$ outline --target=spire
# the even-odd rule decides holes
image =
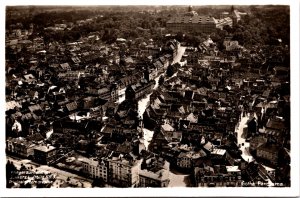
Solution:
[[[232,12],[234,12],[234,6],[232,4],[231,11]]]
[[[193,7],[190,5],[188,9],[188,13],[189,12],[193,11]]]

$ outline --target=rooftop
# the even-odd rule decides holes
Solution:
[[[39,146],[34,149],[37,150],[44,152],[48,152],[57,149],[55,147],[50,145],[51,146],[41,145],[43,146]]]
[[[226,152],[226,150],[224,149],[213,149],[211,152],[211,154],[222,155],[223,156]]]
[[[226,166],[227,172],[238,172],[241,170],[237,167],[239,166]]]
[[[156,180],[160,180],[160,181],[169,179],[169,171],[164,169],[160,169],[159,171],[155,172],[149,171],[146,169],[142,170],[141,169],[139,174],[142,176],[150,178]]]
[[[168,24],[173,23],[184,23],[201,24],[214,24],[216,23],[213,17],[207,16],[192,16],[194,17],[186,16],[181,16],[172,18],[167,22]]]

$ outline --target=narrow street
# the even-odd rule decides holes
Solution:
[[[178,49],[178,53],[177,54],[173,59],[173,60],[172,64],[179,63],[180,63],[182,57],[185,52],[186,47],[184,47],[180,46]]]
[[[183,66],[187,63],[185,62],[180,62],[183,55],[185,51],[186,47],[179,47],[178,52],[178,53],[174,58],[172,64],[178,63],[182,66]],[[165,78],[165,81],[167,81],[176,76],[177,76],[177,73],[179,72],[175,72],[171,77],[167,78]]]
[[[148,94],[147,94],[145,98],[142,98],[142,99],[138,101],[138,113],[139,117],[143,119],[143,115],[145,111],[149,104],[150,98],[150,97],[152,93]],[[146,148],[147,151],[150,142],[151,142],[153,135],[154,132],[144,128],[142,129],[143,133],[144,144]],[[154,89],[155,91],[158,87],[158,82],[161,75],[164,75],[162,74],[155,78],[155,84]]]
[[[247,126],[246,124],[249,118],[249,115],[246,115],[245,117],[241,117],[241,120],[237,129],[236,128],[237,136],[237,142],[239,146],[240,144],[240,149],[242,152],[242,157],[245,161],[250,162],[254,160],[252,156],[249,152],[249,146],[250,146],[249,142],[246,142],[245,134],[244,130]],[[242,116],[242,114],[240,115]]]
[[[146,97],[143,98],[138,101],[138,113],[139,117],[143,119],[143,115],[145,111],[149,104],[151,93],[149,94],[147,94]],[[146,148],[147,150],[150,142],[151,142],[153,135],[154,131],[151,131],[147,129],[143,128],[143,134],[144,144]],[[180,63],[183,54],[184,54],[186,47],[179,47],[177,55],[174,58],[172,64],[178,63],[178,61],[181,65],[181,61]],[[155,91],[158,87],[158,82],[161,75],[165,75],[163,74],[162,74],[155,78],[155,84],[154,89]],[[177,72],[176,73],[172,76],[176,76]]]
[[[177,171],[171,171],[170,169],[170,173],[169,177],[170,181],[168,187],[185,187],[190,186],[189,175],[176,172]],[[145,110],[149,104],[150,96],[153,93],[149,94],[138,102],[138,112],[141,119]],[[154,132],[144,128],[143,127],[144,141],[145,148],[148,149],[149,143],[151,142]],[[181,66],[185,64],[181,62],[180,63],[183,54],[184,54],[186,47],[179,47],[177,55],[174,58],[172,64],[179,63]],[[154,87],[154,90],[156,90],[158,86],[158,82],[160,75],[155,79],[156,83]],[[172,77],[176,76],[177,72],[172,76]],[[165,79],[165,81],[167,80],[169,79]]]
[[[145,111],[149,104],[150,96],[153,93],[148,94],[145,98],[144,98],[138,101],[138,113],[139,117],[143,119],[143,115]],[[150,142],[151,142],[153,135],[154,132],[149,130],[145,128],[142,128],[143,134],[144,144],[147,151]],[[158,84],[157,82],[156,84]]]

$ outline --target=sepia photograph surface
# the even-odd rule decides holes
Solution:
[[[195,190],[231,189],[286,190],[298,184],[291,179],[292,162],[299,159],[293,159],[293,131],[291,126],[293,113],[291,94],[291,82],[292,59],[291,54],[291,6],[282,4],[241,4],[212,5],[208,4],[166,5],[9,5],[5,6],[5,72],[5,114],[3,143],[5,148],[5,188],[17,190],[26,188],[49,189],[146,189],[174,189],[178,187]]]

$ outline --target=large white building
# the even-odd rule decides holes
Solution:
[[[216,23],[213,17],[207,16],[201,16],[196,15],[192,16],[184,16],[174,17],[169,20],[166,24],[167,29],[168,29],[179,32],[187,32],[191,31],[207,33],[211,33],[215,31],[216,31]]]
[[[146,160],[144,165],[147,167],[142,167],[139,173],[139,187],[166,187],[168,186],[170,181],[169,176],[169,171],[170,163],[165,160],[164,161],[161,157],[160,159],[151,158]]]
[[[117,153],[113,153],[113,155],[108,159],[109,175],[109,182],[114,185],[124,187],[134,187],[138,186],[139,180],[139,172],[141,165],[142,160],[140,159],[134,159],[134,157],[129,156],[125,156],[122,154]]]
[[[106,183],[108,180],[108,174],[107,161],[102,159],[98,160],[100,159],[81,158],[81,159],[83,170],[84,173],[91,178],[102,178]]]
[[[181,16],[174,17],[167,21],[166,25],[167,29],[177,32],[192,32],[190,31],[207,33],[209,34],[214,32],[218,29],[223,29],[223,27],[227,25],[231,27],[239,21],[241,20],[241,15],[245,15],[248,13],[243,13],[236,10],[235,10],[232,6],[230,14],[229,12],[224,12],[220,14],[220,19],[217,19],[211,16],[199,16],[198,13],[192,10],[192,7],[189,7],[189,12],[186,13]]]

